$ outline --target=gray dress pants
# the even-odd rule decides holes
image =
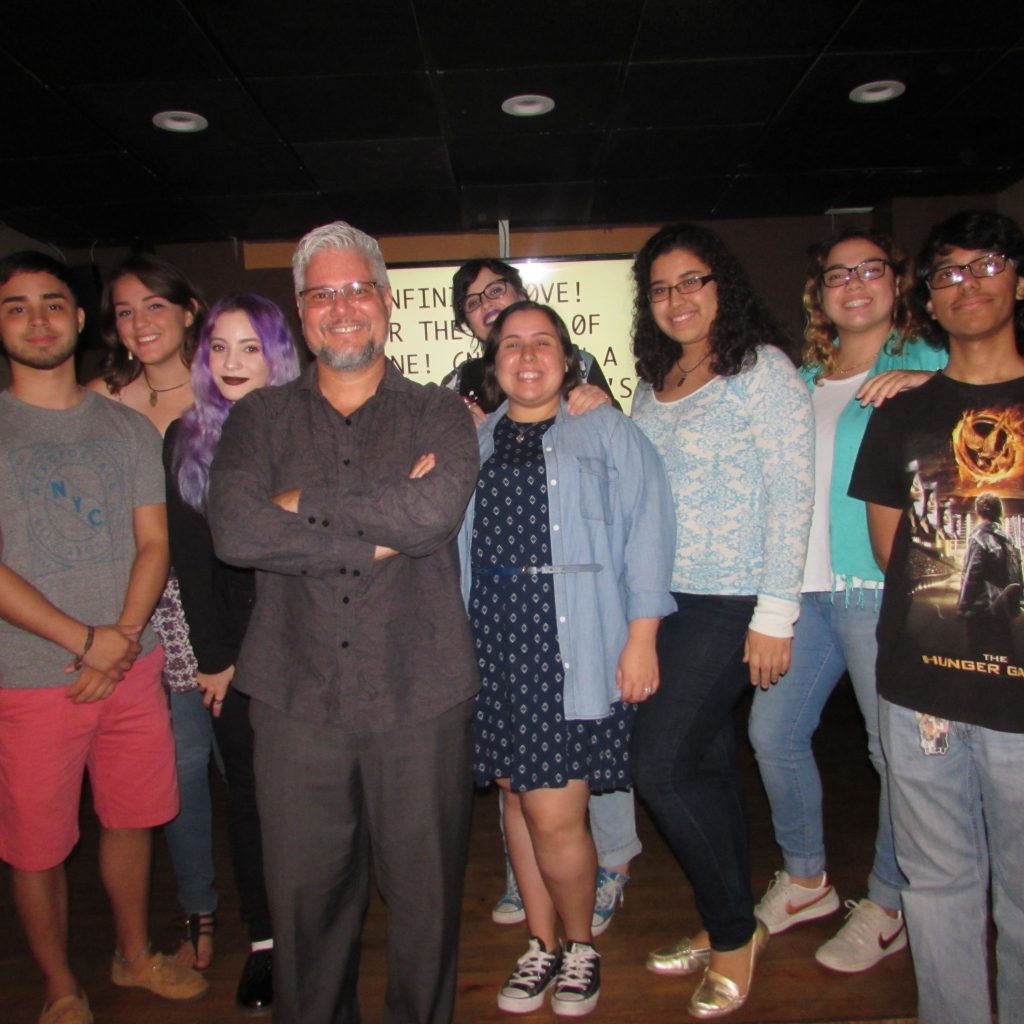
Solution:
[[[334,727],[300,721],[255,699],[251,703],[258,805],[262,823],[266,878],[274,930],[274,1024],[358,1024],[360,1017],[356,993],[362,925],[368,903],[370,861],[387,910],[388,978],[383,1024],[449,1024],[452,1014],[456,987],[458,935],[472,796],[473,700],[463,702],[436,718],[381,732],[348,733]]]

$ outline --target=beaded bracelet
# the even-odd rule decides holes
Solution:
[[[81,653],[77,656],[74,662],[74,668],[77,672],[83,668],[85,655],[88,653],[93,643],[95,635],[95,627],[91,625],[87,625],[87,635],[84,646]]]

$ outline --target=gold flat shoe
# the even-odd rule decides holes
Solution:
[[[750,941],[752,946],[746,993],[741,993],[735,981],[707,967],[700,984],[689,1001],[688,1010],[691,1015],[700,1019],[709,1019],[721,1017],[731,1013],[743,1006],[750,994],[754,970],[760,953],[767,944],[769,937],[767,929],[762,922],[758,920],[755,932]]]
[[[688,937],[672,945],[657,949],[648,954],[645,966],[647,970],[655,974],[672,975],[686,975],[695,973],[706,968],[710,957],[710,946],[694,947]]]

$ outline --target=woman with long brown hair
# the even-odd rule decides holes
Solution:
[[[142,254],[127,258],[114,270],[101,296],[101,331],[110,352],[103,376],[89,383],[88,387],[145,415],[162,434],[193,404],[190,365],[206,310],[202,295],[177,267],[154,255]],[[190,643],[177,580],[172,572],[152,620],[165,649],[164,681],[169,690],[182,812],[164,828],[186,921],[185,938],[176,954],[181,961],[202,971],[212,962],[217,900],[214,883],[209,763],[214,751],[213,729],[196,679],[198,664]]]

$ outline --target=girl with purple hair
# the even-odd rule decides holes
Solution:
[[[259,387],[286,383],[299,375],[299,359],[292,335],[280,307],[259,295],[231,294],[213,305],[201,331],[190,373],[195,402],[168,430],[164,451],[171,558],[180,583],[182,602],[199,668],[197,678],[211,715],[228,785],[230,846],[243,917],[249,929],[251,948],[238,988],[237,1003],[245,1010],[267,1009],[272,1003],[272,931],[263,874],[261,835],[253,776],[253,736],[249,721],[249,699],[233,685],[235,663],[255,598],[253,571],[227,565],[216,558],[205,514],[209,471],[225,420],[235,402]]]

